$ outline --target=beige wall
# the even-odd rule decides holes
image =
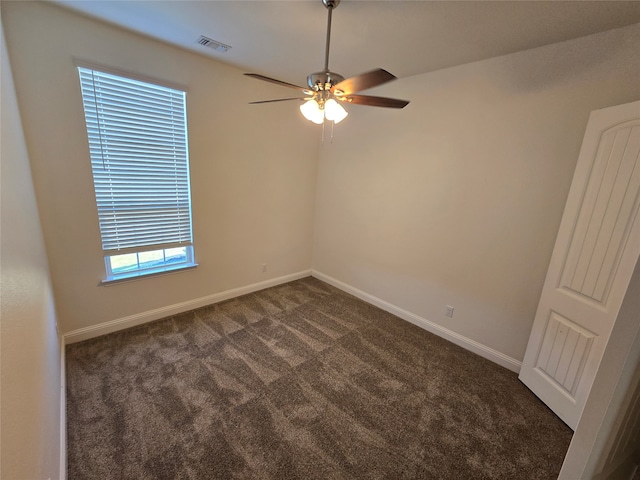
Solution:
[[[60,447],[61,381],[60,343],[56,330],[56,318],[48,267],[36,203],[29,164],[3,32],[0,27],[1,53],[1,140],[0,202],[1,208],[0,290],[2,294],[0,308],[0,477],[7,480],[42,480],[59,478]]]
[[[294,104],[248,105],[248,101],[275,98],[283,93],[281,88],[244,77],[240,71],[207,58],[76,15],[49,4],[33,2],[2,2],[5,28],[29,150],[62,330],[67,332],[207,296],[227,290],[310,269],[312,248],[312,225],[319,129],[301,120]],[[198,269],[106,287],[97,285],[105,277],[78,77],[74,58],[187,87],[187,98],[195,252]],[[268,263],[268,271],[263,274],[261,264]]]
[[[332,144],[323,144],[319,161],[313,269],[519,361],[522,360],[590,110],[640,99],[640,26],[636,25],[575,40],[395,81],[374,93],[412,100],[401,112],[350,106],[351,116],[337,128]],[[456,307],[452,320],[444,316],[446,304]]]

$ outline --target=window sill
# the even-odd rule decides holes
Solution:
[[[109,286],[138,280],[150,277],[176,273],[188,270],[194,269],[198,266],[197,262],[175,266],[158,268],[144,271],[140,271],[129,273],[107,278],[100,282],[100,286]]]

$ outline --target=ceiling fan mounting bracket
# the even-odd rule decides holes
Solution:
[[[340,1],[341,0],[322,0],[322,3],[326,6],[324,7],[333,9],[337,7],[339,5]]]

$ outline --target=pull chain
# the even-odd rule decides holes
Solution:
[[[329,138],[329,143],[333,144],[333,137],[335,121],[329,121],[331,125],[330,137]],[[321,142],[324,143],[325,139],[325,126],[327,122],[325,119],[322,124],[322,133]]]

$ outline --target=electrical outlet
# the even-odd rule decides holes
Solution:
[[[264,263],[262,265],[262,272],[267,272],[267,265],[268,264]]]
[[[450,318],[452,318],[453,317],[454,307],[449,305],[446,305],[445,315]]]

